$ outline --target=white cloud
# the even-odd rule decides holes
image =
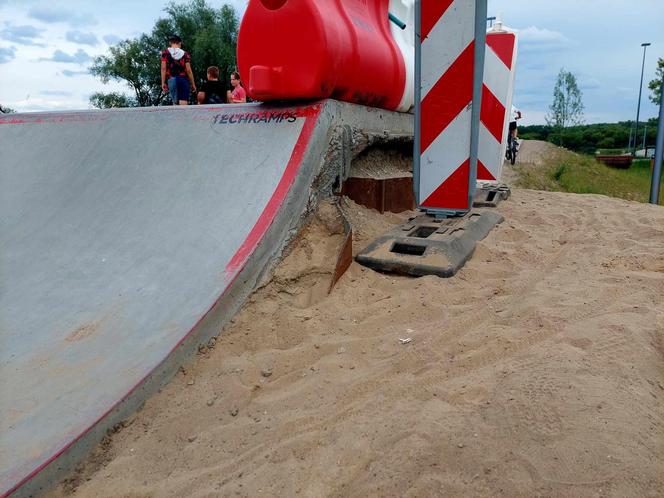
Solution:
[[[73,43],[94,46],[99,43],[97,36],[93,33],[86,33],[76,30],[71,30],[66,33],[66,40]]]
[[[537,108],[521,107],[519,108],[522,113],[522,120],[518,122],[520,126],[527,126],[537,124],[544,124],[546,121],[546,117],[547,111],[541,109],[543,108]]]
[[[73,54],[69,54],[61,50],[57,49],[50,58],[40,58],[41,61],[50,61],[64,63],[70,63],[83,64],[93,59],[85,50],[79,49]]]
[[[539,51],[552,50],[559,50],[574,45],[573,41],[560,32],[544,28],[539,28],[535,26],[530,26],[519,31],[519,41],[521,50],[535,50]]]
[[[103,40],[109,45],[114,45],[120,42],[121,38],[115,35],[110,34],[108,35],[103,36]]]
[[[96,20],[90,13],[78,13],[72,10],[51,6],[37,6],[31,8],[28,12],[28,17],[50,24],[55,23],[64,23],[68,24],[72,27],[77,27],[94,25],[98,24]]]
[[[595,78],[589,78],[581,77],[579,80],[579,88],[583,90],[593,90],[601,88],[602,85],[599,79]]]
[[[69,97],[73,95],[72,92],[67,91],[55,90],[44,90],[39,92],[41,96],[42,95],[48,96],[63,97]]]
[[[44,46],[36,42],[33,40],[41,38],[41,34],[44,30],[31,25],[14,25],[8,22],[5,22],[5,28],[0,31],[0,35],[7,41],[13,42],[19,44],[25,45]]]
[[[0,47],[0,64],[4,64],[9,62],[15,58],[15,56],[16,48],[12,46],[8,47]]]
[[[89,71],[75,71],[64,69],[66,70],[62,70],[62,74],[67,77],[74,77],[78,76],[89,75]]]
[[[87,102],[80,100],[62,100],[54,99],[32,98],[29,95],[26,99],[10,102],[9,106],[21,112],[28,112],[51,111],[74,109],[83,109],[89,107]]]

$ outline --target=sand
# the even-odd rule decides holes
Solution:
[[[411,177],[413,168],[412,152],[412,145],[403,144],[395,146],[371,147],[362,152],[359,156],[354,159],[351,165],[350,177],[363,178],[384,179],[406,177]]]
[[[519,151],[517,155],[516,163],[527,163],[534,166],[540,166],[544,165],[546,156],[552,154],[561,149],[555,145],[549,142],[537,140],[520,140],[520,144]],[[509,163],[504,164],[509,168]]]
[[[49,496],[105,497],[246,496],[304,497],[547,496],[591,497],[662,496],[664,480],[664,208],[599,196],[518,190],[498,208],[507,220],[478,245],[475,255],[454,279],[408,278],[375,273],[354,263],[328,296],[333,256],[342,239],[329,208],[306,229],[269,283],[254,294],[231,325],[142,410],[104,441],[70,479],[56,488]],[[355,229],[355,252],[375,236],[409,215],[379,214],[344,200],[343,206]]]

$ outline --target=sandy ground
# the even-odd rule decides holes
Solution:
[[[528,163],[537,166],[543,165],[545,156],[559,149],[559,148],[549,142],[536,140],[520,140],[520,145],[516,163]],[[506,165],[509,166],[508,162]]]
[[[400,147],[372,147],[366,150],[352,161],[350,176],[357,178],[366,178],[383,179],[412,176],[413,163],[412,156],[412,146],[409,147],[404,146]]]
[[[329,296],[327,292],[334,252],[342,239],[329,205],[303,234],[270,283],[258,290],[223,334],[136,415],[103,442],[74,476],[54,490],[50,496],[192,496],[359,497],[492,496],[647,497],[663,496],[664,477],[664,208],[598,196],[518,190],[498,208],[507,220],[480,243],[473,258],[454,279],[430,277],[413,279],[376,273],[354,263]],[[344,199],[343,205],[355,229],[355,251],[407,215],[378,214]]]

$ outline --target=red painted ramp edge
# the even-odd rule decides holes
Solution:
[[[246,265],[250,257],[261,241],[274,221],[276,216],[287,197],[301,168],[303,158],[309,144],[323,105],[321,102],[294,110],[297,117],[303,117],[305,121],[283,174],[266,206],[248,235],[226,266],[224,271],[227,281],[225,289],[208,310],[168,353],[163,361],[172,355],[194,332],[201,323],[216,306],[219,301],[224,297]],[[7,498],[28,483],[47,467],[53,463],[65,452],[87,434],[151,377],[153,373],[159,369],[160,363],[141,379],[119,400],[90,425],[82,430],[78,435],[6,492],[2,494],[0,498]],[[37,123],[60,121],[78,121],[83,120],[76,112],[64,118],[40,113],[30,117],[21,116],[14,119],[5,120],[2,124]],[[144,109],[144,112],[159,112],[159,108]],[[99,115],[88,120],[95,121],[104,117]],[[238,114],[254,115],[255,111]],[[237,106],[238,111],[245,106]],[[218,113],[218,108],[210,110]]]

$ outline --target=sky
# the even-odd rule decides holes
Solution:
[[[524,114],[523,125],[542,123],[551,101],[556,76],[562,67],[576,75],[583,94],[586,123],[635,120],[636,116],[643,51],[640,43],[649,42],[653,44],[647,48],[641,114],[641,120],[658,116],[658,109],[648,98],[647,82],[655,78],[657,58],[664,58],[664,0],[557,0],[552,2],[540,0],[489,0],[489,15],[496,15],[501,12],[505,24],[518,30],[520,37],[514,103]]]
[[[657,116],[658,111],[648,98],[647,82],[654,78],[657,58],[664,57],[664,0],[557,0],[553,2],[541,0],[489,0],[489,15],[501,15],[506,25],[518,31],[520,36],[515,101],[524,116],[523,125],[543,123],[551,99],[556,76],[563,67],[576,75],[583,94],[586,123],[635,119],[643,50],[640,43],[650,42],[647,52],[641,113],[643,119]],[[162,16],[166,0],[111,0],[0,0],[0,103],[21,112],[89,108],[89,95],[98,91],[127,90],[122,83],[105,84],[88,74],[87,69],[95,56],[107,53],[109,46],[122,39],[149,32],[157,19]],[[207,0],[214,8],[226,3],[233,5],[242,15],[247,0]]]

